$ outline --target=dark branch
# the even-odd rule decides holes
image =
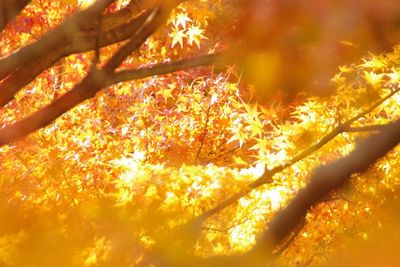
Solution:
[[[297,238],[299,234],[302,230],[304,227],[306,223],[306,220],[303,220],[302,222],[298,224],[295,228],[290,234],[290,235],[280,247],[272,253],[275,259],[283,254],[293,243]]]
[[[198,216],[188,223],[187,228],[198,231],[203,221],[219,212],[225,208],[231,205],[236,203],[239,199],[245,196],[253,190],[265,184],[272,182],[272,178],[275,174],[280,172],[312,154],[333,139],[338,135],[342,133],[351,126],[351,124],[371,112],[380,105],[395,94],[400,91],[400,89],[397,89],[378,101],[366,110],[334,128],[330,133],[325,136],[315,144],[306,149],[295,156],[289,161],[270,170],[266,170],[264,174],[259,178],[253,182],[248,185],[247,188],[235,194],[223,201],[217,206]]]
[[[302,189],[286,208],[279,212],[268,225],[268,229],[263,236],[254,249],[251,254],[257,254],[261,253],[265,256],[268,251],[271,252],[274,247],[286,236],[292,231],[304,217],[311,207],[323,200],[326,196],[334,190],[340,188],[347,183],[352,174],[360,173],[366,170],[379,159],[384,156],[400,142],[400,120],[383,126],[381,132],[370,137],[356,147],[356,149],[347,156],[340,159],[333,163],[318,168],[311,177],[309,185]]]
[[[63,57],[71,54],[88,51],[96,49],[95,33],[85,33],[83,32],[75,35],[70,44],[63,43],[56,47],[53,47],[50,52],[43,52],[43,55],[36,59],[31,60],[19,68],[0,83],[0,107],[4,106],[11,100],[18,91],[31,82],[43,71],[50,67]],[[128,24],[125,24],[110,31],[102,34],[99,38],[100,47],[102,47],[121,41],[125,40],[133,35],[136,30],[140,27],[148,16],[148,12],[143,11]]]
[[[380,131],[386,126],[384,125],[368,125],[366,126],[354,127],[350,127],[344,128],[344,132],[367,132]]]
[[[183,60],[173,63],[168,63],[156,65],[145,69],[139,69],[135,71],[123,71],[119,73],[114,73],[105,68],[99,70],[93,69],[84,80],[73,89],[46,107],[33,114],[27,118],[6,127],[0,130],[0,146],[4,145],[17,140],[39,129],[48,125],[54,120],[67,111],[85,100],[91,98],[101,89],[114,83],[129,79],[137,79],[175,71],[197,66],[213,63],[213,62],[221,57],[221,54],[214,54],[201,56],[194,58],[192,63],[190,59]],[[149,29],[155,32],[156,28],[154,24],[147,24],[148,29],[143,30],[136,41],[136,47],[131,47],[132,43],[129,43],[131,49],[137,50],[151,33]],[[157,20],[159,25],[163,20]]]
[[[166,256],[161,258],[161,264],[169,266],[185,266],[189,264],[193,266],[271,266],[275,258],[274,251],[279,244],[293,231],[297,227],[301,227],[307,213],[312,207],[319,203],[324,201],[329,194],[345,185],[349,180],[351,175],[365,171],[378,160],[384,156],[400,142],[400,119],[395,122],[385,125],[379,133],[371,136],[358,145],[354,151],[333,163],[317,168],[311,177],[310,182],[304,189],[300,190],[294,199],[270,221],[266,230],[251,251],[243,255],[224,256],[220,256],[205,258],[199,258],[194,256],[184,255],[182,260],[178,258],[179,262]]]
[[[73,107],[91,97],[100,89],[101,83],[103,83],[106,78],[106,72],[92,71],[85,79],[72,90],[61,97],[51,104],[28,117],[11,125],[7,126],[0,130],[0,146],[4,145],[17,140],[37,130],[50,124],[54,120]]]
[[[104,68],[108,70],[113,71],[134,51],[155,31],[164,19],[165,14],[162,11],[161,7],[157,7],[149,13],[143,23],[135,33],[129,42],[122,46],[110,59],[106,64]]]
[[[225,57],[223,52],[220,53],[203,55],[195,57],[172,62],[158,64],[145,68],[132,70],[120,71],[113,75],[113,77],[108,80],[106,86],[107,86],[121,82],[144,78],[159,75],[171,73],[187,69],[201,66],[208,65],[215,63],[222,63],[227,61],[228,59]]]
[[[3,79],[21,66],[44,55],[44,54],[61,45],[71,36],[83,29],[88,29],[93,23],[96,17],[101,14],[108,5],[116,0],[100,0],[95,2],[92,6],[73,15],[57,28],[44,36],[36,42],[32,44],[22,48],[16,52],[0,60],[0,80]]]

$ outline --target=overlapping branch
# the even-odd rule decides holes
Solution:
[[[145,10],[127,22],[108,29],[100,27],[98,31],[93,31],[94,21],[104,21],[107,17],[96,20],[113,0],[99,0],[93,6],[74,15],[57,28],[35,43],[21,49],[0,61],[0,79],[4,79],[0,85],[0,105],[4,106],[19,90],[33,80],[39,74],[66,55],[93,50],[97,50],[101,47],[124,40],[128,40],[100,70],[95,65],[84,79],[70,91],[51,104],[22,120],[0,130],[0,146],[17,140],[47,125],[66,112],[80,103],[94,96],[99,90],[115,83],[169,73],[185,69],[211,64],[225,59],[222,53],[205,55],[173,62],[164,63],[140,69],[115,72],[116,68],[134,51],[138,49],[157,28],[164,23],[171,9],[181,1],[168,1],[153,8]],[[363,171],[371,164],[383,156],[400,141],[400,121],[391,124],[362,127],[350,127],[353,123],[373,110],[400,90],[398,88],[358,115],[339,125],[315,144],[298,154],[289,161],[266,172],[259,178],[248,185],[246,189],[236,193],[212,209],[190,221],[188,225],[197,232],[204,221],[232,204],[253,190],[272,181],[273,176],[315,152],[343,132],[368,131],[379,131],[379,133],[369,138],[361,144],[349,155],[331,164],[317,169],[308,186],[299,192],[293,201],[273,218],[261,239],[250,253],[241,257],[208,259],[201,263],[219,266],[244,263],[242,265],[253,266],[262,263],[275,247],[301,220],[310,208],[321,200],[333,190],[340,187],[347,182],[351,174]],[[18,1],[7,0],[1,2],[0,31],[15,14],[7,15],[3,7],[8,3],[12,3],[18,12],[30,1]]]
[[[182,70],[208,65],[215,63],[223,63],[229,61],[229,57],[225,56],[225,52],[218,52],[218,53],[202,55],[194,57],[176,61],[158,64],[149,67],[132,70],[126,70],[115,73],[112,77],[107,80],[105,86],[109,86],[116,83],[138,79],[159,75],[166,74]]]
[[[378,131],[382,130],[385,126],[386,125],[381,125],[377,124],[379,125],[370,125],[355,127],[349,127],[343,130],[346,132],[371,132]]]
[[[112,84],[124,81],[142,78],[169,73],[189,68],[210,64],[215,62],[223,58],[223,54],[221,53],[200,56],[173,62],[159,64],[146,68],[134,70],[128,70],[115,73],[114,71],[126,57],[141,46],[146,40],[165,20],[167,15],[173,7],[173,5],[161,6],[148,15],[146,19],[141,26],[128,43],[121,47],[111,58],[101,70],[92,69],[88,75],[77,85],[70,91],[49,105],[24,119],[11,125],[7,126],[0,130],[0,146],[4,145],[17,140],[39,129],[48,125],[54,120],[66,112],[80,103],[94,96],[99,90]]]
[[[53,49],[65,43],[68,38],[81,30],[85,30],[89,29],[96,17],[104,11],[114,0],[99,0],[87,9],[86,9],[74,14],[58,27],[45,35],[37,41],[20,49],[14,53],[0,60],[0,79],[3,79],[17,69],[32,60],[38,59],[39,58]]]
[[[267,252],[271,253],[272,249],[298,224],[312,206],[318,203],[332,191],[341,187],[348,182],[352,174],[360,173],[366,170],[379,159],[384,156],[400,142],[400,120],[383,126],[380,132],[368,138],[357,146],[355,150],[348,155],[330,164],[317,168],[311,177],[310,182],[304,189],[300,190],[294,199],[290,202],[288,206],[277,214],[268,225],[268,228],[253,250],[248,256],[259,255],[263,254],[264,258]]]
[[[241,198],[245,196],[255,189],[261,186],[272,182],[272,179],[274,175],[290,167],[294,164],[307,157],[319,149],[332,140],[337,136],[342,133],[355,130],[353,129],[361,130],[361,128],[352,128],[351,125],[358,120],[371,112],[387,100],[400,91],[400,89],[396,89],[375,103],[367,109],[359,114],[340,124],[316,143],[298,154],[285,163],[269,170],[267,169],[263,175],[248,185],[246,189],[240,191],[223,201],[218,205],[195,218],[185,226],[192,230],[197,231],[199,230],[201,225],[205,220],[221,211],[227,207],[236,203]],[[379,125],[379,130],[381,129],[385,126],[380,126]],[[365,129],[371,130],[372,127]],[[373,129],[377,129],[376,125]]]
[[[270,266],[277,255],[274,253],[280,253],[282,250],[275,251],[278,245],[297,227],[301,228],[307,213],[313,206],[325,201],[326,197],[332,192],[344,186],[349,180],[352,175],[358,173],[365,171],[378,160],[383,157],[391,150],[400,143],[400,119],[385,125],[379,125],[379,132],[372,135],[362,142],[347,156],[341,158],[334,162],[327,165],[318,167],[313,173],[310,178],[310,183],[298,192],[293,200],[282,210],[277,213],[268,224],[265,231],[256,243],[255,247],[249,252],[242,255],[224,256],[218,256],[206,258],[200,258],[188,255],[184,255],[183,259],[178,260],[167,256],[161,252],[160,261],[161,265],[165,265],[184,266],[190,263],[191,266]],[[353,122],[369,113],[380,104],[400,90],[396,90],[375,104],[367,110],[354,117],[340,127],[345,129]],[[188,230],[193,230],[195,226],[199,226],[200,221],[195,221],[188,225],[193,227]],[[293,241],[291,236],[288,242]],[[285,243],[282,248],[285,249]],[[295,231],[294,236],[298,233]]]
[[[93,11],[88,16],[87,12],[93,9],[89,9],[80,12],[68,19],[61,25],[53,31],[47,34],[36,43],[29,45],[6,57],[0,60],[0,79],[4,79],[0,84],[0,106],[4,106],[13,98],[16,93],[31,82],[42,72],[64,57],[72,54],[90,51],[96,49],[96,37],[97,33],[93,30],[96,19],[92,19],[100,14]],[[98,37],[99,41],[99,46],[102,47],[131,38],[132,36],[144,22],[149,14],[149,10],[144,10],[135,16],[136,11],[129,6],[113,14],[103,15],[101,19],[101,32]],[[95,11],[99,11],[98,7]]]

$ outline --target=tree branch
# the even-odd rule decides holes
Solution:
[[[153,20],[142,28],[139,33],[134,36],[135,40],[122,47],[119,53],[117,50],[117,56],[111,58],[112,65],[107,65],[100,70],[92,69],[86,78],[79,84],[70,91],[51,104],[22,120],[11,125],[7,126],[0,130],[0,146],[4,145],[17,140],[39,129],[48,125],[54,120],[83,101],[92,97],[101,89],[115,82],[120,81],[121,77],[125,78],[130,77],[142,78],[155,75],[157,73],[166,73],[166,71],[175,71],[181,69],[190,67],[189,60],[180,61],[177,65],[170,64],[166,64],[167,67],[163,67],[164,63],[145,69],[139,69],[135,75],[132,71],[126,72],[122,72],[118,75],[110,70],[110,66],[113,66],[120,61],[123,55],[129,56],[127,47],[132,51],[138,49],[151,33],[155,31],[158,25],[162,23],[162,19],[158,18]],[[216,59],[218,55],[205,55],[201,61],[201,57],[197,58],[194,65],[210,63],[210,59]],[[165,13],[158,13],[163,18],[167,17]]]
[[[105,65],[104,68],[108,70],[113,71],[134,51],[156,30],[163,20],[165,15],[162,11],[161,7],[157,7],[147,14],[148,15],[143,23],[135,33],[129,42],[122,46],[110,59]]]
[[[73,89],[51,104],[22,120],[11,125],[7,126],[0,130],[0,146],[4,145],[17,140],[37,130],[50,124],[54,120],[73,107],[94,95],[99,89],[99,87],[106,77],[106,72],[96,71],[90,73],[84,80]]]
[[[299,191],[294,199],[282,210],[278,212],[268,225],[266,230],[259,239],[253,249],[244,255],[218,256],[206,258],[201,258],[191,255],[184,255],[180,258],[172,258],[162,252],[159,257],[161,265],[172,266],[185,266],[189,265],[194,266],[236,266],[240,267],[249,266],[272,266],[274,259],[274,250],[297,226],[301,227],[301,222],[304,220],[307,213],[313,206],[323,201],[332,192],[344,186],[349,180],[351,175],[365,171],[378,160],[384,156],[400,142],[400,119],[395,122],[385,125],[379,133],[371,136],[362,142],[348,155],[330,164],[318,167],[310,178],[310,183],[303,189]]]
[[[121,71],[116,73],[107,81],[106,86],[107,86],[121,82],[138,79],[159,75],[171,73],[187,69],[201,66],[208,65],[219,62],[222,63],[228,60],[225,56],[225,52],[218,52],[220,53],[201,55],[196,57],[190,58],[185,59],[172,62],[163,63],[140,69],[130,70]]]
[[[306,223],[306,220],[302,220],[295,228],[290,234],[290,236],[277,250],[272,253],[274,258],[275,259],[282,255],[293,243],[296,239],[304,227]]]
[[[270,170],[266,170],[262,176],[248,185],[247,188],[234,194],[222,202],[217,206],[194,218],[186,225],[183,227],[187,227],[193,231],[198,232],[202,223],[208,218],[216,214],[225,208],[237,202],[241,198],[245,196],[253,190],[265,184],[272,182],[272,177],[276,174],[282,171],[310,155],[322,147],[338,135],[346,131],[354,122],[368,114],[395,94],[399,92],[399,87],[364,111],[348,120],[344,123],[337,126],[329,133],[316,143],[295,156],[289,161]]]
[[[21,66],[29,62],[38,58],[52,50],[53,48],[61,45],[71,36],[81,30],[88,29],[93,23],[96,17],[103,12],[105,8],[116,0],[97,0],[92,6],[73,15],[58,27],[54,30],[48,33],[36,42],[22,48],[16,52],[0,60],[0,80],[3,79]]]
[[[33,60],[29,62],[12,74],[3,80],[0,84],[0,107],[4,107],[10,100],[12,100],[16,93],[31,82],[44,70],[56,63],[60,59],[63,52],[61,47],[53,49],[50,53],[45,54],[44,56],[37,60]]]
[[[105,23],[101,23],[101,32],[99,36],[99,46],[103,47],[119,42],[123,41],[129,38],[142,26],[144,22],[147,18],[149,14],[149,10],[144,10],[141,12],[127,23],[123,23],[109,30],[103,27],[109,27]],[[64,56],[77,53],[86,52],[95,49],[95,37],[96,35],[94,31],[82,31],[75,34],[72,38],[69,44],[65,46]],[[107,20],[107,16],[103,16],[100,21]]]
[[[352,174],[359,173],[366,170],[379,159],[384,156],[400,142],[400,120],[383,126],[381,132],[370,137],[356,147],[356,149],[347,156],[340,159],[333,163],[317,168],[311,177],[310,182],[304,189],[300,190],[296,197],[292,200],[288,206],[277,214],[268,225],[268,229],[250,254],[255,255],[263,255],[264,259],[267,252],[271,253],[272,250],[304,217],[310,208],[319,202],[332,191],[341,187],[348,182]]]
[[[376,131],[380,131],[386,126],[384,125],[369,125],[365,126],[355,127],[350,127],[344,128],[343,132],[367,132]]]
[[[75,35],[70,44],[63,43],[57,46],[52,48],[50,52],[46,51],[43,55],[36,59],[31,60],[19,68],[0,83],[0,107],[4,107],[15,95],[18,91],[31,82],[43,71],[50,67],[63,57],[76,53],[89,51],[96,49],[95,33],[83,33],[81,30],[81,33]],[[128,24],[125,24],[108,32],[102,33],[100,37],[99,36],[100,47],[104,47],[113,43],[125,40],[133,35],[133,34],[143,23],[148,16],[148,12],[143,11]]]

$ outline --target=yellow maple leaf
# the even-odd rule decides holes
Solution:
[[[237,156],[233,156],[233,159],[236,164],[243,166],[248,166],[249,164],[248,162],[244,161],[241,157]]]
[[[377,74],[373,72],[370,72],[364,71],[364,79],[373,86],[375,86],[382,82],[382,77],[383,79],[384,74]]]
[[[183,47],[183,41],[187,36],[184,30],[180,30],[179,28],[174,28],[172,32],[168,35],[173,38],[171,47],[173,48],[178,42],[180,46],[182,49]]]
[[[178,13],[175,18],[172,22],[176,28],[177,27],[180,25],[181,25],[183,29],[186,29],[186,23],[191,21],[193,20],[189,18],[187,13]]]
[[[361,59],[365,62],[362,64],[358,66],[360,67],[369,68],[374,70],[381,69],[385,67],[385,60],[377,58],[374,55],[371,60],[365,59]]]
[[[258,105],[256,104],[252,105],[248,104],[244,104],[245,109],[247,113],[245,114],[249,117],[252,118],[259,117],[257,116],[261,113],[258,110]]]
[[[161,95],[164,99],[165,103],[167,103],[168,99],[171,98],[173,99],[174,98],[172,94],[173,89],[163,89],[159,91],[158,90],[157,95]]]
[[[250,130],[251,134],[252,137],[257,136],[261,137],[264,132],[264,122],[263,122],[257,117],[255,117],[250,123],[249,127],[247,128]]]
[[[344,66],[339,66],[339,69],[341,73],[348,73],[354,70],[353,69],[353,68],[346,65],[342,65]]]
[[[200,47],[200,42],[202,39],[206,39],[208,38],[203,35],[204,31],[205,30],[201,29],[199,25],[191,25],[188,29],[186,33],[186,34],[188,37],[188,41],[191,46],[194,42],[196,44],[199,49]]]
[[[231,143],[232,142],[237,141],[239,142],[239,146],[242,147],[245,142],[246,141],[248,140],[248,136],[244,133],[240,132],[236,132],[228,141],[227,144]]]

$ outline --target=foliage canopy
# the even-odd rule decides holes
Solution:
[[[263,266],[267,263],[278,266],[396,264],[396,249],[400,233],[397,215],[400,180],[397,144],[400,140],[400,47],[397,43],[400,17],[400,5],[397,0],[381,2],[360,0],[343,3],[332,1],[194,0],[183,1],[95,0],[0,0],[0,188],[0,266]],[[377,255],[366,260],[365,256],[372,251]]]

